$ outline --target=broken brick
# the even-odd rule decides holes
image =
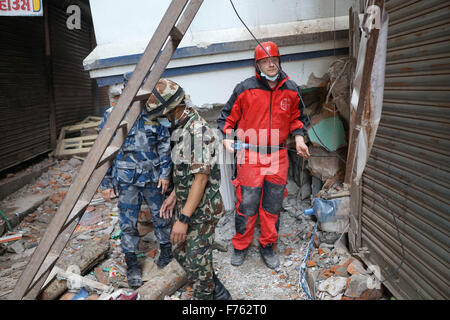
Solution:
[[[156,255],[158,251],[158,249],[154,248],[156,249],[150,250],[151,251],[147,252],[147,256],[150,256],[148,257],[154,258]]]
[[[307,265],[308,267],[312,267],[316,266],[316,264],[314,260],[310,260],[312,261],[308,261]]]
[[[286,256],[291,254],[292,252],[292,248],[287,248],[284,253]]]
[[[347,269],[347,268],[342,265],[335,265],[330,267],[330,271],[336,275],[337,276],[345,277],[348,276]]]
[[[280,274],[280,279],[285,279],[286,277],[286,276],[282,274],[281,276]]]
[[[59,203],[60,199],[61,200],[59,195],[57,194],[53,194],[50,198],[51,201],[55,204]]]
[[[279,237],[290,237],[294,235],[291,233],[285,233],[283,234],[279,234]]]
[[[34,213],[32,214],[31,214],[24,218],[24,221],[31,223],[36,218],[36,214]]]
[[[346,267],[346,268],[351,264],[354,259],[355,258],[349,258],[342,266]]]

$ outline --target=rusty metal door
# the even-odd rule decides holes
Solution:
[[[443,0],[389,0],[386,5],[390,20],[389,27],[383,110],[380,123],[372,151],[362,178],[360,200],[360,217],[358,246],[367,249],[363,259],[367,264],[374,264],[380,267],[382,283],[399,299],[450,299],[449,247],[450,157],[450,2]]]
[[[0,17],[0,70],[1,74],[0,81],[0,171],[1,171],[51,150],[50,128],[49,96],[47,84],[47,75],[45,67],[45,50],[44,21],[42,17]]]

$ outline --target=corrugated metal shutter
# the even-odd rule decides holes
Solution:
[[[48,103],[49,103],[47,82],[45,66],[45,52],[44,21],[43,17],[0,17],[0,24],[0,153],[0,171],[51,150],[49,112]]]
[[[82,62],[85,57],[90,53],[93,48],[93,42],[91,38],[92,26],[92,21],[90,16],[86,10],[81,10],[81,29],[68,30],[66,22],[69,16],[66,12],[68,5],[73,4],[81,6],[83,8],[82,4],[89,5],[86,1],[57,1],[53,0],[49,2],[49,23],[51,42],[52,62],[55,104],[56,112],[56,129],[58,133],[62,126],[71,125],[91,115],[96,115],[95,86],[88,73],[84,70]]]
[[[419,1],[392,0],[385,3],[390,19],[383,112],[372,152],[362,179],[361,206],[361,233],[362,247],[367,247],[369,253],[364,259],[381,267],[382,279],[389,277],[384,283],[395,296],[402,299],[450,299],[449,242],[450,150],[450,1],[427,0]],[[402,264],[396,276],[388,277]],[[396,219],[400,238],[396,231]]]

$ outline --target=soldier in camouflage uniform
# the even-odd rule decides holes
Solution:
[[[120,227],[122,231],[121,244],[127,266],[127,275],[129,286],[135,288],[142,285],[141,272],[136,256],[139,240],[139,233],[137,229],[138,217],[143,198],[149,207],[152,217],[156,238],[160,245],[160,253],[157,265],[162,268],[169,263],[173,257],[170,239],[171,221],[160,217],[160,209],[165,197],[165,193],[169,184],[172,165],[170,143],[170,134],[168,128],[157,121],[149,119],[147,109],[143,108],[116,157],[112,165],[109,169],[100,187],[103,193],[111,193],[111,188],[119,197],[118,205],[120,212]],[[102,128],[112,110],[112,106],[105,113],[100,129]],[[177,105],[179,100],[174,100]]]
[[[161,209],[162,217],[170,217],[175,206],[175,222],[172,228],[171,237],[171,242],[178,245],[174,248],[174,256],[187,272],[189,285],[192,289],[194,299],[231,299],[230,295],[214,273],[212,248],[216,225],[225,212],[219,189],[220,183],[220,171],[218,163],[216,150],[218,141],[215,133],[205,120],[189,105],[190,101],[186,95],[185,98],[179,106],[160,108],[155,104],[153,108],[153,113],[155,117],[162,114],[167,116],[172,124],[172,140],[175,144],[172,150],[174,190],[164,203]]]

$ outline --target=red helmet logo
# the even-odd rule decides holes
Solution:
[[[278,47],[274,42],[268,41],[269,42],[264,42],[259,45],[255,48],[254,57],[255,55],[255,61],[261,60],[261,59],[269,57],[269,55],[273,57],[280,57],[280,55]],[[264,47],[262,49],[261,45],[262,46]]]

